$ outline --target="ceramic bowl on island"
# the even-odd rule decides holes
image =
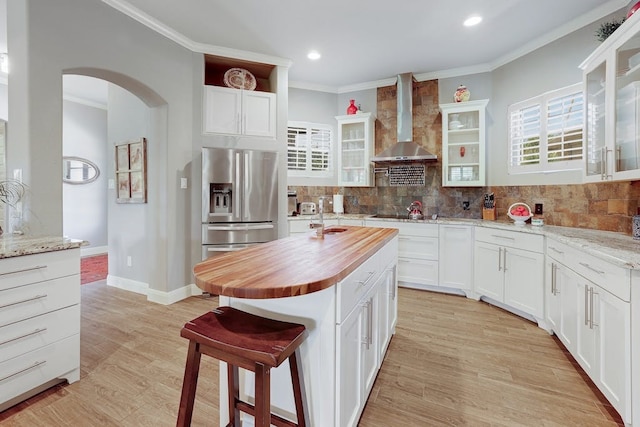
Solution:
[[[526,203],[518,202],[511,205],[507,211],[507,215],[512,219],[513,219],[516,225],[524,225],[527,220],[532,217],[531,211],[532,213],[531,209]]]

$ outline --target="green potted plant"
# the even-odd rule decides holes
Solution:
[[[602,23],[595,33],[596,37],[599,41],[603,42],[621,25],[625,22],[625,17],[619,20],[614,18],[613,20],[606,22]]]
[[[7,205],[13,207],[22,199],[24,195],[26,190],[26,186],[22,182],[15,180],[6,180],[4,181],[0,181],[0,205]],[[0,224],[0,236],[3,232],[1,225]]]

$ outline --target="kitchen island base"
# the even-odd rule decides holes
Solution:
[[[375,249],[358,255],[357,267],[351,269],[332,285],[303,295],[261,299],[220,296],[219,303],[259,316],[305,325],[307,336],[299,348],[299,357],[310,426],[356,426],[383,360],[391,338],[395,331],[397,316],[397,232],[393,230],[383,232],[374,230],[370,233],[390,233]],[[271,369],[271,412],[286,419],[295,420],[296,414],[288,362],[284,361],[278,368]],[[228,421],[227,364],[220,361],[220,426],[226,426]],[[251,371],[240,370],[240,399],[253,403],[254,375]],[[320,249],[327,247],[325,242],[343,237],[332,235],[314,242]],[[253,417],[242,413],[242,426],[253,426]],[[284,245],[291,243],[290,239],[307,240],[307,235],[282,240]],[[369,233],[363,227],[353,227],[354,232]],[[342,256],[349,259],[348,248]]]

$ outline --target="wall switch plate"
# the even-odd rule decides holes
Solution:
[[[187,189],[188,187],[188,179],[183,177],[181,178],[180,179],[180,188],[183,189]]]

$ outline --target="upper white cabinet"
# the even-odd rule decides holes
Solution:
[[[276,94],[268,92],[242,90],[224,87],[205,85],[204,90],[204,114],[203,121],[205,133],[216,133],[266,137],[276,137]]]
[[[640,178],[640,17],[634,14],[605,41],[593,53],[581,66],[584,72],[584,88],[586,99],[585,139],[586,143],[585,160],[585,181],[592,182],[614,180],[631,180]]]
[[[360,113],[353,115],[337,116],[338,126],[338,154],[339,186],[356,187],[371,187],[374,183],[372,167],[370,160],[373,153],[375,137],[375,116],[371,113]]]
[[[472,101],[439,105],[442,113],[442,185],[446,187],[471,187],[484,186],[486,178],[485,167],[486,127],[485,112],[488,100]]]

